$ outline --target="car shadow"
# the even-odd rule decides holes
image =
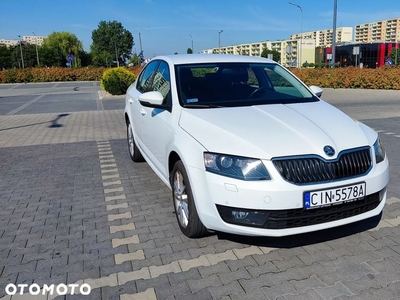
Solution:
[[[313,232],[289,236],[283,237],[261,237],[241,236],[218,232],[215,233],[219,239],[245,244],[264,247],[281,248],[291,248],[315,244],[330,241],[360,233],[376,227],[381,220],[382,214],[380,215],[369,219],[346,225],[329,229]]]

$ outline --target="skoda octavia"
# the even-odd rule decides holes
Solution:
[[[339,110],[320,99],[322,90],[315,86],[307,87],[289,71],[274,61],[258,57],[226,55],[174,55],[154,57],[145,67],[127,91],[125,105],[125,117],[130,158],[135,162],[145,160],[160,178],[172,191],[172,203],[180,229],[187,237],[202,237],[209,230],[244,235],[271,236],[283,236],[310,232],[343,225],[380,215],[386,200],[386,189],[389,179],[388,159],[377,133],[372,129],[349,117]]]

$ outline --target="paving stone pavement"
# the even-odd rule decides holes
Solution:
[[[355,299],[400,299],[400,198],[396,182],[391,181],[388,201],[380,222],[374,220],[310,234],[283,238],[254,238],[215,233],[201,239],[188,239],[180,233],[174,214],[170,190],[159,180],[146,163],[133,164],[128,157],[122,111],[120,98],[101,100],[90,90],[93,97],[86,101],[105,104],[93,106],[98,110],[76,111],[59,111],[54,113],[5,114],[0,117],[0,299],[224,299],[277,299],[281,300],[304,299],[334,300]],[[37,296],[23,295],[7,296],[5,289],[9,283],[33,285],[89,284],[92,289],[88,297],[80,294],[61,296],[47,294]],[[398,126],[396,134],[382,134],[392,165],[392,175],[397,176],[400,172],[400,167],[396,160],[400,140],[395,135],[400,133]],[[397,119],[381,119],[377,118],[364,121],[383,133],[395,132]],[[25,99],[15,110],[31,100]]]

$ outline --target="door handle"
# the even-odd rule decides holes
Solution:
[[[132,98],[129,98],[128,101],[131,105],[133,102],[134,102]]]
[[[144,115],[142,116],[146,115],[146,111],[143,109],[140,110],[141,115]]]

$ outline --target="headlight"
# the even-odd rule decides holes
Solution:
[[[206,171],[217,174],[242,180],[254,181],[257,180],[270,180],[271,178],[269,174],[261,160],[257,159],[242,157],[228,155],[222,154],[208,153],[204,153],[204,160]]]
[[[381,162],[385,159],[385,151],[383,147],[383,145],[379,137],[376,142],[374,144],[374,149],[376,162],[377,164]]]

